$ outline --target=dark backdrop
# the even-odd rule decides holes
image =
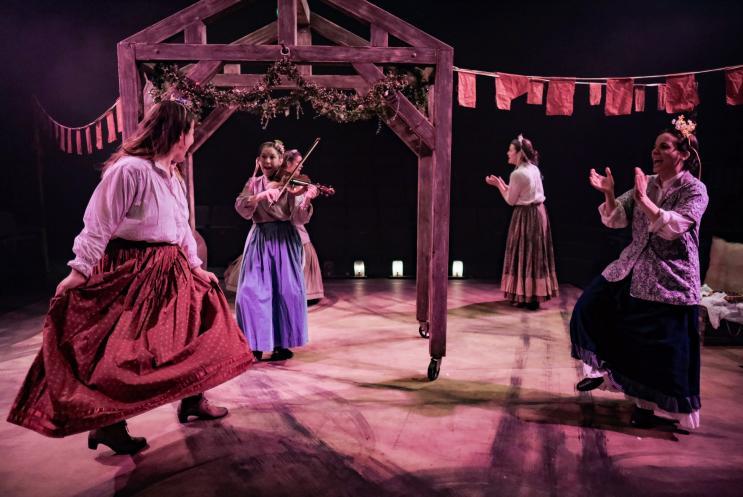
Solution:
[[[3,111],[3,179],[0,183],[0,210],[21,242],[6,250],[4,276],[37,274],[42,266],[36,226],[47,224],[51,261],[62,263],[70,257],[72,240],[81,227],[82,212],[100,174],[96,167],[113,149],[91,156],[70,156],[57,151],[47,140],[42,163],[45,209],[41,209],[32,143],[31,94],[35,94],[57,120],[68,125],[86,124],[118,96],[115,43],[187,5],[190,1],[64,2],[4,2],[0,18],[5,56],[0,99]],[[602,228],[596,208],[601,198],[587,183],[587,169],[612,165],[620,193],[631,186],[633,166],[650,169],[649,153],[657,132],[670,124],[670,116],[655,110],[655,90],[648,90],[647,112],[619,117],[604,117],[602,107],[589,107],[587,86],[577,86],[573,117],[545,117],[544,108],[515,101],[510,113],[494,109],[494,79],[478,77],[478,109],[453,108],[451,259],[463,259],[467,276],[498,278],[510,211],[495,189],[484,184],[486,174],[508,175],[505,152],[510,140],[521,131],[533,140],[539,150],[561,281],[583,284],[626,244],[627,233]],[[621,76],[678,72],[743,63],[743,3],[730,1],[618,2],[494,2],[433,0],[426,2],[378,0],[374,3],[453,46],[458,67],[540,75]],[[407,274],[414,269],[415,256],[416,157],[387,129],[375,121],[343,125],[312,117],[275,119],[264,131],[254,116],[240,114],[230,119],[195,156],[198,223],[210,249],[210,265],[221,268],[240,253],[249,224],[233,213],[232,201],[251,171],[259,142],[280,137],[291,147],[305,149],[317,135],[324,139],[306,168],[316,181],[333,185],[339,193],[333,198],[319,200],[309,229],[322,262],[336,277],[350,273],[354,259],[364,259],[370,276],[387,276],[392,259],[404,259]],[[723,74],[700,75],[699,140],[710,204],[702,226],[704,268],[712,235],[743,242],[742,202],[743,156],[743,107],[725,106]],[[275,18],[275,3],[259,0],[254,7],[224,19],[209,32],[209,41],[227,42]],[[311,8],[364,35],[363,28],[332,13],[326,6],[310,0]]]

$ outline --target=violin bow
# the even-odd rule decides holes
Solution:
[[[320,137],[317,137],[305,155],[303,155],[302,161],[296,165],[290,176],[281,190],[278,198],[280,198],[286,190],[290,182],[296,175],[316,147],[319,143],[321,139]],[[276,202],[271,202],[268,206],[273,206]]]

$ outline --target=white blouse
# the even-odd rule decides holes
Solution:
[[[86,276],[90,275],[93,268],[101,258],[109,241],[116,238],[134,241],[175,244],[182,247],[191,268],[199,267],[202,263],[196,252],[196,242],[189,224],[189,215],[185,184],[179,174],[171,174],[157,166],[149,159],[130,156],[124,156],[106,170],[90,199],[83,218],[84,228],[74,241],[73,250],[76,257],[67,264]]]
[[[504,198],[509,205],[526,205],[539,204],[544,202],[545,198],[540,169],[536,165],[529,163],[516,166],[510,175],[508,189]]]

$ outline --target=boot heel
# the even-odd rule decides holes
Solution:
[[[98,447],[98,441],[91,437],[89,437],[88,440],[88,448],[92,450],[96,450]]]

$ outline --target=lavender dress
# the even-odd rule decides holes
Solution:
[[[291,348],[305,345],[308,340],[307,310],[303,272],[303,255],[300,237],[294,225],[308,222],[312,213],[312,206],[304,210],[291,194],[285,192],[276,204],[269,206],[267,200],[251,206],[251,196],[266,190],[267,181],[264,176],[249,180],[234,207],[243,218],[252,220],[253,224],[246,241],[236,295],[236,313],[238,322],[254,351],[270,352],[276,347]]]

